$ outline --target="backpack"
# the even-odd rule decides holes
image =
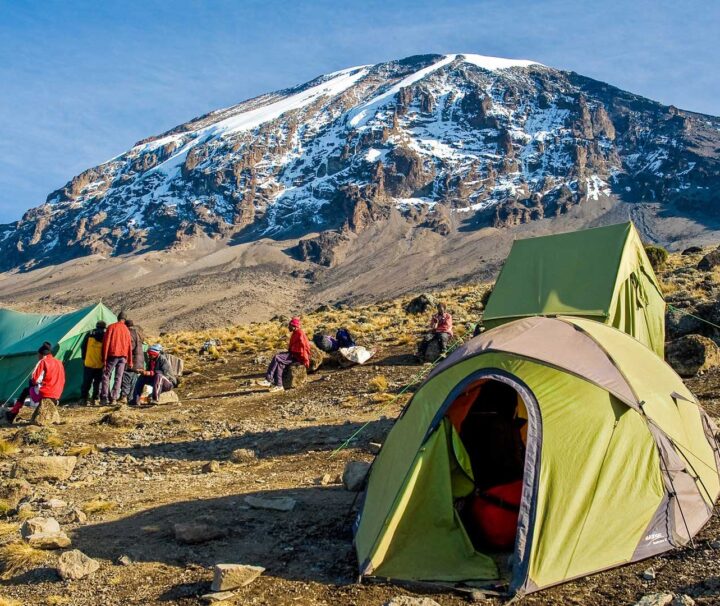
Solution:
[[[333,339],[330,337],[321,333],[316,333],[313,337],[313,341],[316,346],[322,351],[327,353],[331,353],[335,349]]]
[[[349,331],[345,328],[340,328],[336,334],[336,339],[340,348],[345,348],[352,347],[356,345],[355,341]]]

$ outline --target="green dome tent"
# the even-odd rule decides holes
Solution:
[[[712,421],[672,369],[641,343],[613,327],[585,319],[532,317],[508,323],[472,339],[440,364],[416,393],[393,428],[372,467],[365,499],[356,530],[355,541],[361,575],[408,580],[459,582],[509,578],[512,593],[522,594],[651,556],[687,543],[710,518],[720,487],[720,460]],[[522,489],[510,570],[502,575],[495,564],[508,559],[483,548],[462,517],[458,505],[471,497],[479,479],[509,460],[511,453],[483,448],[487,436],[466,432],[462,415],[489,412],[500,403],[482,395],[491,383],[510,387],[516,416],[527,418],[518,478]]]
[[[491,328],[522,317],[564,315],[584,317],[611,325],[631,335],[655,351],[662,358],[664,353],[665,302],[658,282],[638,234],[632,222],[610,226],[515,241],[496,283],[483,315],[484,326]]]
[[[52,343],[54,355],[64,363],[66,374],[66,383],[63,395],[63,400],[79,399],[83,373],[83,363],[81,357],[81,346],[86,333],[95,328],[96,322],[101,320],[110,323],[116,321],[116,317],[103,303],[60,315],[51,315],[23,313],[7,309],[0,309],[0,398],[3,403],[17,396],[25,385],[37,362],[37,351],[44,341]]]

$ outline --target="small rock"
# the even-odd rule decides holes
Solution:
[[[216,473],[220,471],[220,465],[218,461],[213,460],[205,464],[202,468],[202,473]]]
[[[649,594],[645,596],[639,601],[634,606],[667,606],[672,602],[673,598],[673,594],[669,593],[655,593],[653,594]]]
[[[27,481],[34,482],[45,480],[52,481],[63,481],[68,479],[71,475],[77,462],[77,458],[73,456],[33,456],[23,458],[16,462],[10,475],[14,478],[23,478]]]
[[[370,468],[370,463],[362,461],[349,461],[346,465],[342,477],[342,482],[344,486],[348,491],[357,492],[361,491],[363,487]]]
[[[416,597],[401,595],[403,596],[396,596],[384,604],[384,606],[440,606],[435,600],[425,597]]]
[[[71,511],[70,518],[71,522],[81,524],[85,524],[87,521],[87,516],[80,508],[76,508]]]
[[[657,573],[653,568],[649,568],[642,572],[641,577],[645,580],[655,580],[657,577]]]
[[[22,538],[26,539],[30,536],[37,533],[51,533],[60,532],[61,528],[57,520],[53,518],[35,517],[24,522],[21,527],[20,532]]]
[[[329,474],[325,474],[316,482],[320,485],[326,486],[332,483],[332,476]]]
[[[370,442],[368,446],[370,453],[375,455],[379,453],[382,447],[382,444],[374,442]]]
[[[60,549],[65,548],[71,545],[71,541],[67,535],[61,531],[56,532],[41,532],[35,533],[26,537],[26,540],[29,545],[37,549],[48,550]]]
[[[219,564],[214,567],[214,579],[211,587],[212,591],[217,592],[239,588],[250,584],[265,571],[265,568],[258,566],[235,564]]]
[[[234,597],[234,593],[229,591],[225,592],[210,593],[201,596],[202,600],[208,603],[213,603],[217,604],[229,600]]]
[[[207,542],[227,536],[224,530],[205,523],[194,523],[178,523],[174,525],[175,538],[179,543],[188,544],[197,544]]]
[[[161,393],[158,399],[158,404],[164,404],[179,403],[179,398],[177,394],[174,390],[171,390],[166,392]]]
[[[230,456],[230,460],[235,463],[244,463],[253,462],[257,459],[256,454],[253,450],[241,448],[233,450]]]
[[[695,606],[695,601],[689,596],[682,594],[676,595],[672,601],[670,606]]]
[[[127,555],[123,555],[119,557],[117,561],[119,565],[125,566],[129,566],[133,563],[132,559],[128,556]]]
[[[86,577],[92,574],[100,568],[100,563],[78,550],[72,550],[62,554],[58,560],[57,571],[61,578],[65,580],[78,580]]]
[[[57,498],[53,498],[49,500],[43,505],[47,508],[52,509],[61,509],[67,507],[67,502]]]
[[[720,549],[720,539],[713,539],[709,544],[709,546],[713,549],[717,550]]]
[[[247,496],[243,499],[250,507],[258,509],[264,509],[282,511],[291,511],[295,506],[297,502],[296,500],[290,497],[269,497]]]
[[[121,406],[120,408],[105,415],[100,419],[99,423],[106,424],[119,428],[132,428],[136,427],[138,423],[138,419],[130,410],[127,406]]]

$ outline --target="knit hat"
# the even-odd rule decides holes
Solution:
[[[148,348],[148,353],[156,353],[158,354],[163,352],[163,347],[159,344],[154,344]]]
[[[299,317],[294,317],[289,321],[289,326],[295,328],[300,328],[301,324],[301,321]]]

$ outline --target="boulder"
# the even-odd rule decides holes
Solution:
[[[214,567],[214,577],[211,588],[212,592],[218,592],[230,590],[246,586],[251,583],[265,571],[265,568],[258,566],[235,564],[219,564]]]
[[[71,545],[71,540],[65,533],[61,531],[55,532],[40,532],[26,536],[26,542],[32,547],[38,549],[47,550],[62,549]]]
[[[634,606],[666,606],[670,604],[673,600],[673,594],[669,593],[652,593],[654,594],[649,594],[640,599]]]
[[[230,456],[230,460],[234,463],[246,463],[255,462],[257,458],[254,450],[241,448],[233,450]]]
[[[438,359],[442,352],[441,344],[439,343],[437,339],[434,339],[427,344],[424,352],[423,361],[428,362],[434,362]]]
[[[698,254],[702,252],[702,247],[698,246],[692,246],[683,250],[681,254],[685,256],[693,254]]]
[[[0,500],[7,505],[9,509],[15,509],[23,499],[26,499],[32,496],[33,492],[32,486],[26,481],[21,479],[4,479],[0,484]]]
[[[21,527],[20,531],[22,538],[26,539],[33,534],[42,533],[49,533],[60,532],[61,528],[56,519],[50,518],[37,517],[25,521]]]
[[[138,423],[137,417],[131,412],[127,406],[121,406],[120,408],[105,415],[100,419],[99,423],[111,425],[112,427],[123,428],[135,428]]]
[[[405,307],[405,312],[412,314],[428,313],[436,304],[436,300],[432,295],[426,294],[422,294],[412,299]]]
[[[393,598],[384,604],[384,606],[440,606],[435,600],[425,597],[417,597],[401,595]]]
[[[312,342],[310,345],[310,366],[308,370],[311,373],[316,372],[322,365],[326,360],[326,354],[321,350]]]
[[[225,537],[226,533],[223,529],[212,526],[206,523],[196,522],[178,523],[174,525],[175,538],[179,543],[188,544],[198,544],[207,542]]]
[[[78,459],[74,456],[30,456],[17,461],[12,469],[11,476],[14,478],[23,478],[28,481],[33,482],[45,480],[50,481],[62,481],[66,480],[71,476]]]
[[[689,313],[684,313],[685,310],[675,310],[668,308],[665,315],[666,333],[667,340],[673,340],[692,333],[703,333],[708,326],[697,317],[699,310],[693,308],[686,310]],[[694,315],[687,315],[691,313]]]
[[[158,399],[158,404],[164,404],[179,403],[179,398],[177,394],[174,390],[170,390],[162,393],[161,394]]]
[[[307,382],[307,370],[304,365],[300,364],[292,363],[285,368],[283,375],[283,387],[286,389],[292,389],[299,388]]]
[[[70,523],[85,524],[87,521],[87,516],[82,510],[78,508],[74,508],[70,514]]]
[[[100,566],[99,562],[91,558],[78,550],[72,550],[64,553],[59,557],[56,569],[60,577],[64,580],[78,580],[86,577],[92,574],[98,570]]]
[[[718,248],[710,252],[703,257],[697,265],[697,269],[704,271],[709,271],[720,265],[720,246]]]
[[[40,403],[33,413],[31,419],[31,423],[40,426],[48,426],[60,423],[61,421],[59,410],[52,399],[42,399]]]
[[[362,461],[349,461],[346,465],[342,477],[342,482],[347,491],[358,492],[362,490],[364,486],[366,478],[370,469],[370,463]]]
[[[691,333],[667,344],[665,354],[668,364],[680,375],[684,377],[691,377],[703,372],[720,364],[720,351],[715,343],[709,338]]]
[[[244,499],[245,503],[251,507],[257,509],[264,509],[280,511],[291,511],[296,505],[296,500],[290,497],[264,497],[248,495]]]
[[[675,596],[672,601],[670,606],[695,606],[695,602],[689,595],[680,594]]]

